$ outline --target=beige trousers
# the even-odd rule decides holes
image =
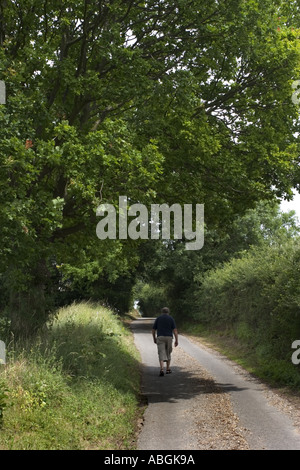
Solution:
[[[171,359],[172,345],[173,338],[170,336],[161,336],[157,337],[157,344],[159,360],[162,361],[170,361]]]

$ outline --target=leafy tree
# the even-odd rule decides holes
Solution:
[[[202,286],[210,276],[221,277],[223,266],[227,264],[234,263],[234,259],[246,258],[243,262],[243,269],[247,262],[247,253],[253,249],[263,257],[265,251],[271,247],[279,251],[290,244],[296,243],[299,238],[300,227],[293,211],[289,213],[280,213],[279,204],[263,201],[254,209],[247,210],[245,214],[236,218],[223,236],[214,230],[206,229],[204,248],[199,251],[190,252],[185,249],[184,244],[180,241],[165,243],[151,243],[141,246],[139,277],[138,288],[135,292],[136,299],[140,300],[140,305],[145,314],[152,315],[151,304],[155,305],[163,300],[172,310],[178,321],[195,318],[195,311],[202,320],[207,310],[203,310],[204,314],[199,313],[199,298],[201,298]],[[205,299],[200,305],[205,305]],[[218,304],[222,306],[222,299]]]
[[[0,0],[0,79],[6,82],[7,104],[0,107],[1,260],[2,282],[7,293],[13,329],[17,332],[29,332],[44,322],[55,294],[77,285],[82,295],[90,293],[90,286],[110,284],[113,291],[119,279],[132,277],[139,262],[137,248],[141,241],[111,240],[99,241],[95,235],[97,207],[101,201],[117,204],[119,195],[126,194],[134,202],[149,204],[155,202],[205,202],[207,226],[226,232],[225,224],[259,199],[288,194],[299,175],[297,143],[294,133],[297,123],[297,110],[291,99],[291,82],[297,78],[299,59],[298,31],[290,28],[297,7],[289,6],[288,18],[278,31],[278,16],[286,2],[232,0],[228,1],[199,0],[183,1],[150,0],[145,2],[117,0],[16,0],[9,2]]]

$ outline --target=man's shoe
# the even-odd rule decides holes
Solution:
[[[159,376],[164,376],[164,371],[162,370],[160,370]]]

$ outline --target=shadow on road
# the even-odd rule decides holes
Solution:
[[[233,391],[238,392],[245,390],[245,388],[239,388],[231,384],[218,384],[212,379],[205,378],[200,375],[181,367],[175,366],[172,369],[172,374],[161,377],[158,376],[158,367],[144,366],[142,390],[142,394],[146,395],[149,403],[168,402],[173,403],[182,400],[189,400],[200,394],[221,394],[231,392]]]
[[[174,403],[183,400],[189,400],[200,394],[222,394],[232,392],[241,392],[247,388],[240,388],[230,383],[220,384],[201,375],[201,369],[193,370],[192,365],[190,370],[188,362],[184,367],[180,365],[172,364],[172,373],[163,377],[159,377],[159,371],[158,362],[155,366],[145,363],[142,369],[142,393],[147,399],[149,403],[158,403],[163,402]],[[154,319],[152,318],[143,318],[133,322],[131,325],[132,331],[137,335],[142,334],[146,334],[150,336],[150,332]],[[144,341],[144,347],[146,347],[147,336]],[[156,355],[153,351],[153,358],[157,359]],[[178,357],[177,363],[180,362],[180,357]]]

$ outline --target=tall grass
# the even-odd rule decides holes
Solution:
[[[62,309],[58,312],[47,333],[26,345],[15,345],[8,348],[8,363],[0,374],[0,382],[4,391],[2,400],[4,404],[2,425],[0,431],[0,449],[50,449],[130,449],[135,447],[135,435],[139,404],[139,376],[138,357],[130,333],[116,315],[101,306],[89,303],[80,303]]]

